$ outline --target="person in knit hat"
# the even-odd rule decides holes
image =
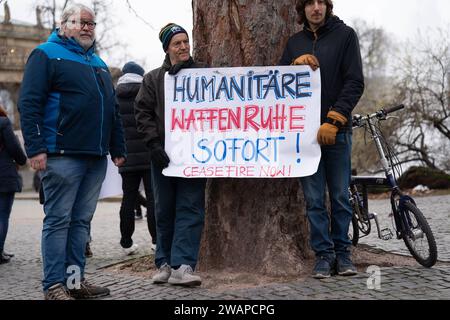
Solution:
[[[145,72],[143,68],[139,65],[136,63],[132,61],[130,61],[125,64],[122,69],[122,72],[124,75],[129,73],[132,74],[136,74],[141,76],[142,77],[143,77]]]
[[[163,48],[164,52],[167,52],[168,47],[171,40],[173,36],[177,35],[182,33],[187,35],[188,40],[189,40],[187,31],[182,27],[178,25],[173,23],[168,24],[162,28],[159,34],[159,38],[162,43]]]
[[[173,22],[163,27],[159,35],[166,56],[162,66],[148,73],[145,77],[135,101],[135,114],[138,131],[144,135],[144,140],[151,152],[152,168],[152,179],[155,202],[155,209],[157,238],[155,261],[158,271],[152,278],[154,284],[168,283],[185,286],[197,286],[201,284],[201,277],[193,273],[197,263],[201,236],[203,230],[205,209],[204,204],[204,194],[206,179],[189,179],[163,176],[162,170],[168,166],[171,160],[164,149],[165,135],[165,129],[164,112],[165,108],[164,91],[164,80],[166,72],[173,74],[184,68],[199,68],[205,66],[194,61],[190,55],[189,37],[185,29]]]

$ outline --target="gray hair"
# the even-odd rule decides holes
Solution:
[[[76,14],[80,14],[82,10],[83,11],[88,11],[91,15],[95,17],[95,12],[90,8],[82,4],[76,3],[74,3],[64,10],[61,16],[61,23],[60,21],[61,26],[62,27],[63,24],[67,22],[70,17]],[[62,29],[63,28],[61,28],[60,33],[61,35],[62,33]]]

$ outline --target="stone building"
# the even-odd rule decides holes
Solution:
[[[15,125],[15,129],[19,128],[19,118],[17,108],[17,103],[20,85],[23,77],[23,73],[26,62],[29,55],[33,49],[48,38],[50,30],[43,27],[40,22],[39,10],[36,12],[38,23],[35,25],[11,19],[11,14],[7,2],[4,2],[4,16],[0,18],[0,103],[8,112]]]

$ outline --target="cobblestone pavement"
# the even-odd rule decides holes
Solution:
[[[361,270],[358,276],[349,278],[335,277],[325,280],[306,279],[287,283],[278,283],[245,289],[220,291],[201,288],[186,289],[168,285],[158,286],[151,284],[150,280],[145,278],[123,273],[114,273],[107,271],[105,267],[131,258],[123,254],[118,243],[119,239],[118,214],[120,202],[100,202],[92,224],[92,248],[95,256],[88,260],[87,273],[90,280],[95,284],[108,286],[111,290],[111,296],[105,298],[111,300],[234,300],[238,299],[253,300],[280,300],[367,299],[371,300],[380,299],[390,300],[407,299],[450,299],[450,264],[440,263],[430,270],[419,266],[411,267],[381,268],[379,282],[372,280],[366,270]],[[5,249],[17,254],[9,264],[0,265],[0,300],[13,299],[38,300],[43,298],[41,290],[41,273],[40,238],[43,213],[37,201],[23,197],[14,203],[9,234]],[[431,223],[439,244],[440,258],[450,259],[449,251],[444,248],[449,241],[448,212],[450,205],[450,196],[419,199],[419,205],[427,209],[426,214]],[[145,221],[137,221],[134,241],[141,246],[141,255],[148,254],[150,240]],[[374,206],[383,206],[382,201],[376,201]],[[368,238],[367,243],[379,245]],[[403,243],[397,242],[403,248]]]
[[[433,196],[431,197],[415,197],[416,204],[422,212],[427,220],[435,237],[437,245],[439,261],[443,261],[450,262],[450,196]],[[410,255],[403,241],[394,239],[386,241],[380,240],[377,235],[374,223],[372,231],[367,237],[362,238],[360,242],[388,251],[406,255]],[[394,234],[393,222],[393,218],[388,216],[391,211],[389,199],[381,200],[369,200],[369,208],[370,212],[376,212],[379,218],[381,229],[390,228]]]

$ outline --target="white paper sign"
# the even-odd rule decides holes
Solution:
[[[107,168],[105,178],[102,184],[101,190],[99,195],[99,199],[102,199],[112,197],[119,196],[123,194],[122,187],[122,178],[118,171],[118,168],[114,164],[111,159],[110,154],[107,157]]]
[[[268,67],[185,69],[174,76],[166,74],[165,79],[165,149],[170,159],[169,167],[162,171],[164,175],[188,178],[213,177],[228,178],[281,178],[310,176],[317,171],[321,155],[321,151],[316,138],[320,124],[321,104],[320,71],[313,72],[309,66],[274,66]]]

